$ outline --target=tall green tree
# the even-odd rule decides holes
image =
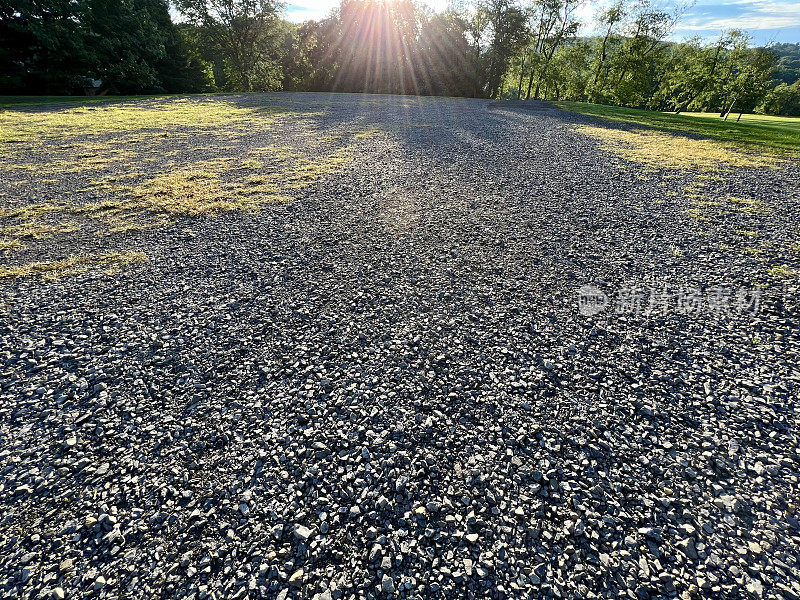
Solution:
[[[224,61],[225,72],[229,88],[244,91],[259,91],[277,89],[280,85],[282,75],[280,71],[276,28],[279,21],[279,4],[273,0],[176,0],[176,6],[188,21],[200,29],[204,42],[217,49]]]
[[[587,91],[592,102],[600,101],[608,70],[608,58],[610,50],[616,36],[616,31],[626,14],[622,0],[618,1],[598,13],[597,20],[604,30],[604,34],[597,41],[597,48],[594,55],[593,63],[593,75]]]
[[[530,43],[524,51],[522,63],[527,62],[530,72],[527,85],[526,98],[530,98],[534,82],[533,96],[538,98],[540,90],[548,81],[549,69],[554,56],[558,49],[566,42],[573,38],[579,29],[580,24],[575,18],[575,12],[581,4],[581,0],[535,0],[530,10],[532,23]],[[522,79],[521,75],[516,96],[521,97]]]
[[[725,112],[725,120],[735,108],[741,118],[742,112],[750,112],[764,99],[769,89],[773,74],[778,61],[777,56],[767,48],[754,48],[747,51],[742,61],[734,67],[734,73],[729,79],[724,88],[724,102],[721,106]]]
[[[760,112],[771,115],[793,116],[800,117],[800,78],[792,84],[790,86],[783,82],[770,90],[765,97],[760,107]]]
[[[70,93],[79,88],[85,77],[84,73],[89,67],[89,57],[85,45],[86,37],[81,25],[82,7],[71,0],[0,0],[0,86],[8,93]]]
[[[487,97],[494,98],[499,96],[503,80],[513,57],[518,54],[527,41],[528,37],[528,32],[525,12],[511,0],[480,0],[475,19],[475,26],[488,41],[484,53],[483,67],[486,73],[486,83],[485,92]]]
[[[0,81],[8,92],[25,93],[80,93],[88,80],[101,80],[103,91],[134,93],[174,91],[193,91],[202,86],[202,72],[194,68],[183,40],[170,18],[166,0],[0,0]]]

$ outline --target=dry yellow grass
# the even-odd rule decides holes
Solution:
[[[580,125],[575,128],[579,132],[599,140],[602,148],[624,158],[652,168],[685,169],[697,168],[701,170],[710,171],[734,167],[778,168],[782,163],[781,159],[774,156],[743,152],[739,147],[709,139],[696,139],[649,129],[621,129],[610,127]]]
[[[66,222],[54,224],[33,220],[15,224],[3,226],[0,230],[3,235],[11,237],[13,241],[19,241],[26,238],[35,239],[50,237],[57,234],[70,233],[77,231],[79,228],[77,224],[72,222]]]
[[[33,219],[45,214],[58,212],[64,209],[65,205],[49,202],[43,203],[33,204],[11,209],[0,209],[0,219],[15,219],[24,220]]]
[[[264,166],[262,162],[256,159],[247,159],[241,163],[240,168],[245,169],[260,169]]]
[[[794,270],[785,265],[772,265],[768,270],[769,274],[776,278],[785,279],[797,277],[798,273]]]
[[[0,279],[15,279],[25,277],[39,276],[47,280],[52,280],[65,275],[78,274],[90,268],[102,267],[108,270],[117,269],[122,266],[142,262],[147,259],[146,255],[140,252],[133,252],[128,251],[102,254],[90,254],[74,256],[61,260],[49,262],[34,262],[12,266],[0,266]]]
[[[93,172],[105,169],[120,161],[133,158],[134,154],[116,147],[114,143],[104,143],[102,144],[92,144],[82,151],[77,153],[66,150],[51,153],[46,162],[18,162],[11,160],[11,156],[6,157],[2,164],[2,168],[12,171],[26,171],[36,175],[37,180],[41,175],[58,175],[65,173]]]
[[[701,209],[687,209],[687,215],[692,218],[698,221],[710,221],[710,218],[702,213]]]
[[[354,139],[370,139],[379,136],[382,132],[382,130],[376,127],[371,127],[361,130],[354,130]]]
[[[24,247],[23,243],[16,239],[0,239],[0,252],[18,249]]]
[[[128,102],[53,110],[32,111],[18,110],[0,110],[0,143],[40,140],[44,138],[57,138],[62,139],[72,136],[94,136],[108,133],[137,132],[144,130],[170,130],[182,127],[205,128],[217,128],[232,124],[251,124],[263,129],[289,113],[284,109],[243,107],[213,98],[188,98],[149,102]]]
[[[122,185],[114,181],[124,179],[126,175],[101,178],[85,189],[104,192],[109,196],[105,200],[78,205],[63,203],[41,203],[0,212],[0,232],[12,242],[19,242],[25,238],[36,238],[75,231],[79,227],[69,219],[75,216],[89,217],[98,225],[100,234],[115,234],[168,225],[181,216],[215,215],[236,210],[255,210],[265,204],[292,200],[292,193],[347,165],[354,157],[347,147],[316,157],[305,157],[287,147],[263,147],[254,152],[259,157],[241,160],[231,157],[198,161],[182,167],[173,167],[134,186]],[[251,173],[242,180],[241,171]]]
[[[0,210],[0,252],[24,247],[24,241],[78,231],[96,235],[113,235],[172,224],[179,218],[212,215],[239,210],[258,210],[262,205],[294,199],[299,191],[353,161],[352,141],[381,133],[373,128],[361,128],[322,144],[312,114],[283,109],[242,107],[217,98],[135,102],[41,111],[12,110],[0,111],[0,143],[12,150],[0,158],[0,168],[14,174],[0,196],[15,199]],[[114,259],[111,255],[81,254],[77,247],[75,258],[16,266],[0,266],[2,278],[78,271],[93,263],[127,264],[124,258]],[[250,148],[254,129],[263,131],[282,126],[289,119],[292,127],[274,137],[286,144]],[[4,193],[13,186],[29,186],[44,198],[57,198],[24,206],[15,206],[17,194]],[[65,197],[64,189],[78,191]]]
[[[748,198],[736,197],[728,197],[727,201],[735,205],[735,209],[739,212],[752,213],[760,213],[765,212],[765,208],[763,204],[760,200]]]

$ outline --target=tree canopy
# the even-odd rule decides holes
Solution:
[[[145,93],[199,91],[208,86],[202,67],[192,56],[185,41],[172,21],[165,0],[0,0],[0,86],[8,93],[37,93],[58,94],[79,93],[99,80],[104,88],[120,93]]]
[[[800,114],[800,44],[775,44],[768,48],[755,48],[743,31],[727,31],[709,43],[696,38],[679,43],[669,41],[682,14],[680,7],[666,11],[651,0],[619,0],[596,14],[597,35],[581,38],[581,0],[464,0],[445,12],[435,13],[412,0],[343,0],[326,18],[297,25],[283,20],[278,0],[174,0],[172,16],[166,0],[0,0],[0,84],[7,93],[159,93],[163,92],[303,90],[576,100],[660,110],[737,112],[755,110],[777,114]]]

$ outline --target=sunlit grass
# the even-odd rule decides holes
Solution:
[[[740,120],[738,113],[733,113],[726,122],[718,113],[683,112],[684,116],[718,121],[726,125],[741,124],[772,128],[778,130],[787,130],[800,132],[800,117],[793,117],[768,115],[748,114],[742,114]]]
[[[25,246],[19,239],[0,239],[0,252],[19,249]]]
[[[102,267],[108,271],[112,271],[120,267],[142,262],[147,259],[146,255],[140,252],[114,252],[102,254],[90,254],[71,256],[65,259],[49,262],[33,262],[12,266],[0,266],[0,279],[15,279],[24,277],[39,276],[47,280],[52,280],[62,276],[78,274],[90,268]]]
[[[787,279],[796,277],[799,274],[794,270],[785,265],[774,265],[769,268],[768,272],[771,276],[782,279]]]
[[[735,211],[747,213],[760,213],[765,212],[765,208],[762,202],[756,199],[739,197],[728,197],[727,201],[735,205]]]
[[[3,235],[9,237],[13,240],[20,241],[24,239],[39,239],[59,234],[71,233],[79,230],[78,225],[72,222],[66,222],[54,224],[33,220],[3,226],[0,231]]]
[[[118,234],[169,225],[181,217],[211,216],[233,211],[254,211],[266,204],[290,201],[296,192],[345,167],[354,157],[352,150],[346,146],[313,157],[304,157],[299,151],[286,147],[268,146],[255,149],[252,153],[259,158],[222,157],[189,163],[180,167],[166,165],[164,170],[148,177],[135,171],[136,184],[127,184],[128,174],[103,176],[87,186],[83,191],[103,193],[105,199],[84,203],[54,202],[39,203],[0,211],[0,230],[7,248],[19,247],[23,239],[37,239],[79,231],[79,226],[72,220],[77,217],[90,219],[89,230],[101,234]],[[242,179],[241,171],[250,173]]]
[[[706,215],[699,209],[690,209],[686,211],[688,216],[698,221],[710,221],[710,218]]]
[[[653,168],[684,169],[695,168],[710,171],[726,167],[758,167],[775,168],[781,164],[781,160],[773,156],[741,152],[739,148],[715,140],[690,138],[650,129],[622,129],[614,127],[579,125],[574,128],[579,132],[599,140],[602,148],[624,158]]]
[[[162,99],[170,97],[169,95],[155,95],[151,96],[143,95],[135,96],[0,96],[0,108],[12,108],[22,106],[41,106],[64,105],[87,105],[111,103],[118,103],[129,100],[142,100],[150,98],[154,99],[157,98]]]
[[[252,124],[263,129],[291,111],[270,107],[245,107],[217,100],[201,98],[180,98],[182,99],[128,102],[68,108],[57,110],[31,110],[13,109],[0,111],[0,143],[18,142],[75,136],[95,136],[110,133],[138,132],[144,130],[172,130],[183,127],[202,128],[218,128],[233,124]]]
[[[742,147],[764,151],[788,152],[796,158],[800,154],[800,133],[795,120],[779,121],[768,119],[770,123],[764,122],[762,118],[736,123],[730,120],[723,121],[713,116],[690,116],[578,102],[554,102],[559,108],[612,121],[627,123],[674,133],[691,133],[710,137],[722,142],[730,142]]]
[[[297,199],[301,191],[332,174],[342,171],[356,157],[357,142],[386,133],[368,125],[331,136],[324,144],[313,113],[282,107],[247,107],[213,96],[85,104],[77,107],[0,110],[0,142],[7,151],[0,159],[0,167],[12,175],[1,190],[5,206],[0,207],[0,249],[6,262],[21,255],[13,251],[38,251],[39,261],[18,265],[0,265],[4,279],[39,275],[44,278],[79,272],[96,264],[117,268],[130,264],[129,257],[80,251],[92,236],[120,236],[152,228],[173,226],[180,219],[214,216],[233,211],[257,211],[269,204]],[[63,235],[55,249],[72,246],[72,257],[46,261],[40,255],[47,252],[47,239]],[[48,199],[28,204],[16,189],[31,190],[30,197]],[[279,139],[280,145],[268,143]]]

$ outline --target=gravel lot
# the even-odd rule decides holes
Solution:
[[[107,236],[88,229],[29,240],[27,247],[0,254],[2,265],[61,260],[74,251],[141,251],[147,259],[110,274],[94,268],[48,281],[33,277],[0,280],[0,593],[3,598],[599,598],[800,598],[800,481],[797,271],[800,266],[800,166],[787,162],[771,168],[725,167],[713,171],[629,162],[574,126],[616,126],[539,105],[492,104],[488,101],[312,95],[229,96],[223,101],[240,106],[288,106],[303,113],[308,138],[351,132],[351,162],[309,180],[289,200],[250,210],[177,217],[169,223]],[[6,171],[0,202],[16,208],[54,198],[83,198],[85,181],[69,172],[38,182],[33,172]],[[242,132],[225,154],[239,156],[251,141],[281,143],[298,137],[291,119],[265,132]],[[594,316],[581,315],[578,290],[589,283],[607,295],[611,306]],[[201,142],[192,136],[158,142],[158,153],[189,162]],[[28,148],[17,159],[47,164],[48,147]],[[696,288],[692,311],[676,295]],[[644,290],[641,309],[625,295]],[[146,177],[160,162],[137,164]]]

